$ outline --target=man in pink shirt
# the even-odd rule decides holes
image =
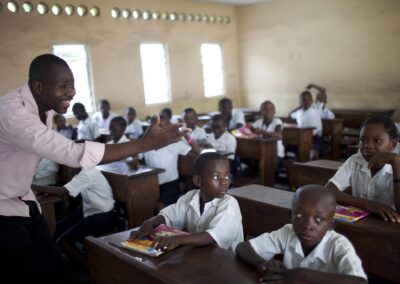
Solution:
[[[77,144],[51,129],[53,113],[66,113],[71,101],[75,94],[73,74],[65,61],[58,57],[50,54],[45,54],[35,58],[30,65],[28,85],[15,90],[0,98],[0,267],[3,272],[1,277],[7,279],[12,276],[12,282],[17,283],[27,282],[32,283],[68,283],[68,278],[61,259],[51,238],[46,224],[43,219],[40,207],[30,187],[36,167],[42,157],[73,167],[91,168],[100,163],[107,163],[155,149],[161,148],[171,143],[180,141],[184,133],[179,131],[179,124],[161,128],[157,115],[142,139],[119,144],[101,144],[93,142],[86,142],[82,144]]]

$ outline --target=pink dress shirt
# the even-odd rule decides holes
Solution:
[[[41,158],[44,157],[55,162],[73,167],[92,168],[100,162],[104,154],[105,147],[104,144],[89,142],[82,144],[78,144],[51,129],[52,123],[53,111],[48,111],[47,116],[46,125],[41,122],[39,116],[38,107],[28,86],[19,88],[0,98],[0,215],[5,216],[16,216],[29,217],[29,208],[22,200],[28,200],[37,201],[30,187],[32,179],[36,168],[39,163]]]

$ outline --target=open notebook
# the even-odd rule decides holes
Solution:
[[[369,212],[362,209],[350,206],[337,205],[336,207],[336,211],[334,217],[336,220],[353,223],[369,215]]]
[[[156,257],[164,253],[164,251],[154,249],[151,246],[154,239],[150,236],[147,236],[139,240],[130,240],[122,241],[121,244],[124,247],[133,251],[152,256]],[[177,229],[169,227],[163,224],[162,224],[157,227],[153,229],[154,236],[172,236],[188,234],[187,232],[181,231]]]

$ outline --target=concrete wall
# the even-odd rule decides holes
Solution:
[[[15,15],[4,9],[5,1],[1,1],[3,6],[0,16],[0,94],[4,95],[8,91],[26,83],[29,64],[34,57],[43,53],[51,53],[53,44],[63,44],[74,43],[87,44],[89,48],[93,74],[93,82],[96,99],[107,98],[111,103],[113,110],[122,113],[125,107],[131,105],[137,108],[139,118],[154,113],[167,106],[172,108],[178,114],[184,107],[193,106],[200,112],[216,109],[219,98],[205,99],[204,95],[200,51],[200,44],[206,42],[221,43],[224,55],[226,87],[228,96],[234,99],[236,105],[240,105],[237,39],[236,10],[231,6],[208,4],[199,4],[183,0],[165,0],[77,1],[61,0],[57,2],[62,5],[69,4],[77,5],[84,4],[88,7],[97,6],[101,9],[101,17],[95,18],[90,16],[82,17],[75,15],[70,17],[64,14],[56,17],[49,13],[41,17],[36,11],[26,15],[21,9]],[[172,103],[148,106],[144,105],[143,85],[139,54],[139,45],[143,42],[162,42],[166,44],[169,54],[171,81]],[[198,22],[143,21],[125,20],[121,18],[116,20],[111,17],[110,12],[113,7],[158,11],[170,11],[230,16],[231,24],[214,24]],[[31,1],[35,6],[40,1]],[[20,5],[24,1],[17,1]]]
[[[298,104],[298,95],[309,82],[319,83],[327,88],[329,106],[333,108],[393,108],[400,109],[400,0],[272,0],[265,3],[244,7],[238,9],[238,32],[240,56],[241,84],[244,105],[258,108],[262,101],[270,98],[276,105],[278,114],[285,115]],[[400,110],[393,116],[400,121]]]

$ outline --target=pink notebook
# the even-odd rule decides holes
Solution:
[[[350,206],[337,205],[336,208],[336,212],[334,216],[335,219],[341,221],[353,223],[369,215],[370,214],[369,212],[362,209]]]

